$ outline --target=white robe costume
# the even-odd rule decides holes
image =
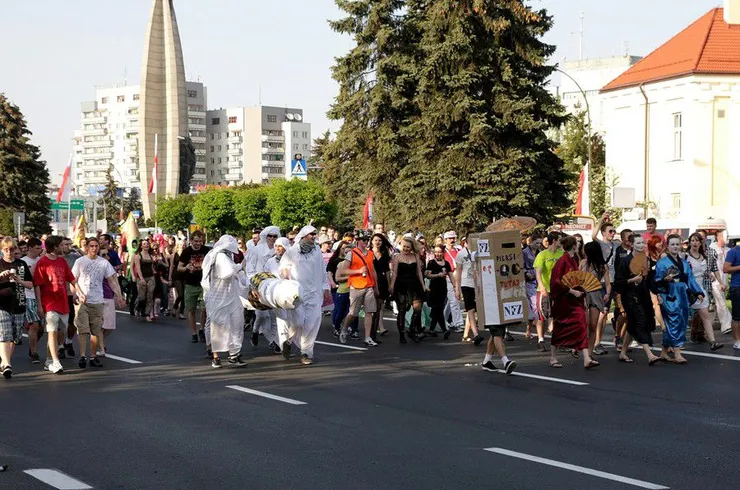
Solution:
[[[227,352],[232,356],[240,355],[244,334],[243,325],[243,308],[240,297],[246,286],[246,278],[241,265],[234,262],[232,254],[237,252],[237,243],[235,238],[229,235],[223,235],[204,259],[202,268],[203,276],[201,283],[204,293],[204,299],[210,322],[210,335],[211,351],[216,352]]]
[[[300,348],[301,353],[313,358],[314,345],[322,320],[322,305],[325,291],[330,289],[321,251],[316,245],[309,253],[301,253],[301,241],[308,233],[316,232],[313,226],[304,226],[296,237],[295,244],[286,251],[279,263],[280,277],[297,281],[300,285],[300,301],[294,310],[277,310],[278,327],[281,343],[287,341],[292,342]]]
[[[276,226],[267,226],[260,234],[260,239],[257,245],[248,250],[244,263],[247,279],[251,279],[255,274],[265,271],[265,267],[267,263],[275,254],[274,248],[269,248],[267,241],[267,235],[276,235],[280,238],[280,229]],[[256,310],[253,332],[258,333],[262,333],[269,343],[274,343],[278,345],[278,341],[276,317],[274,312],[269,310]]]

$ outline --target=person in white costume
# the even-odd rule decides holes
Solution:
[[[260,234],[260,239],[257,245],[248,250],[244,263],[247,279],[251,279],[257,273],[266,271],[265,267],[267,263],[275,254],[275,250],[274,246],[277,239],[280,238],[280,229],[276,226],[267,226]],[[280,352],[280,348],[278,343],[277,326],[274,312],[257,310],[255,313],[255,320],[252,331],[251,340],[251,344],[256,347],[259,340],[259,334],[262,333],[268,341],[273,352]]]
[[[237,241],[233,236],[224,235],[216,243],[213,248],[205,257],[202,265],[203,277],[201,283],[204,293],[204,299],[210,322],[210,341],[212,353],[212,367],[217,368],[222,367],[218,352],[229,352],[228,363],[240,367],[247,366],[241,357],[241,350],[244,336],[243,323],[243,308],[240,298],[246,286],[246,278],[241,265],[234,262],[234,255],[237,251]]]
[[[330,296],[330,289],[321,251],[315,244],[316,229],[310,225],[302,228],[295,238],[294,245],[288,249],[282,257],[279,264],[280,276],[285,279],[296,280],[300,285],[300,300],[297,307],[293,310],[278,310],[278,330],[282,341],[282,353],[286,360],[290,358],[292,341],[301,349],[301,363],[305,365],[313,364],[313,357],[314,343],[320,327],[322,318],[322,305]]]
[[[274,248],[275,252],[275,255],[269,259],[265,265],[264,270],[265,272],[269,272],[277,277],[280,277],[279,267],[282,257],[285,253],[290,247],[290,243],[288,239],[284,237],[281,237],[276,240]]]

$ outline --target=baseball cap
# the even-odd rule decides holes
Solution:
[[[457,235],[455,231],[447,231],[446,233],[445,231],[443,238],[446,239],[457,238]]]

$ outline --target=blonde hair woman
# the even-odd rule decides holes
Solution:
[[[405,332],[405,314],[409,308],[414,307],[409,330],[409,337],[418,344],[423,338],[421,324],[421,311],[426,288],[423,277],[423,258],[421,258],[418,244],[413,237],[403,236],[401,243],[401,252],[393,256],[391,263],[391,278],[389,290],[389,294],[394,298],[398,305],[397,325],[399,332],[399,339],[401,343],[406,343]]]

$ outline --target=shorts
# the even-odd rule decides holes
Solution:
[[[25,329],[26,318],[24,313],[16,314],[4,310],[0,310],[0,342],[14,342],[20,340],[22,337],[23,330]]]
[[[611,311],[612,304],[615,300],[615,296],[614,291],[616,291],[614,287],[614,283],[611,283],[611,290],[612,292],[605,303],[604,306],[605,307],[607,312]],[[615,316],[619,316],[619,309],[615,307]],[[604,293],[605,295],[605,289],[604,291],[603,295]]]
[[[526,283],[525,291],[527,296],[529,311],[528,317],[528,321],[532,322],[538,319],[537,306],[537,287],[536,282],[534,284],[530,283]]]
[[[196,311],[199,307],[203,309],[203,290],[201,286],[197,286],[191,285],[186,284],[184,290],[184,304],[185,310],[190,311]]]
[[[45,332],[50,333],[58,331],[66,333],[68,324],[69,314],[63,314],[53,311],[47,311],[45,317],[46,326],[45,327]]]
[[[464,307],[464,312],[472,311],[476,311],[476,300],[475,289],[472,287],[467,287],[463,286],[461,289],[463,299]]]
[[[486,328],[490,333],[492,337],[504,337],[506,332],[506,326],[504,325],[492,325],[490,326],[486,326]]]
[[[115,299],[111,298],[112,299],[104,299],[104,307],[103,324],[102,328],[106,330],[116,330],[116,312]]]
[[[104,314],[104,304],[90,304],[84,303],[76,306],[75,323],[78,335],[91,334],[97,337],[102,334],[102,330]]]
[[[377,306],[373,287],[361,289],[350,288],[349,294],[350,302],[350,309],[349,314],[352,316],[358,316],[360,311],[360,307],[364,305],[365,313],[375,313],[377,310]]]
[[[36,299],[26,298],[26,311],[25,315],[27,324],[37,323],[41,323],[41,320],[38,314],[37,308],[38,304]]]
[[[547,321],[551,316],[551,308],[550,299],[549,295],[544,296],[538,291],[536,296],[537,316],[537,320],[542,321]]]
[[[74,296],[70,295],[68,295],[68,308],[69,310],[68,325],[74,325],[75,315],[75,309]]]
[[[732,321],[736,322],[740,322],[740,287],[731,287],[729,296],[731,303],[732,313],[731,311]]]

